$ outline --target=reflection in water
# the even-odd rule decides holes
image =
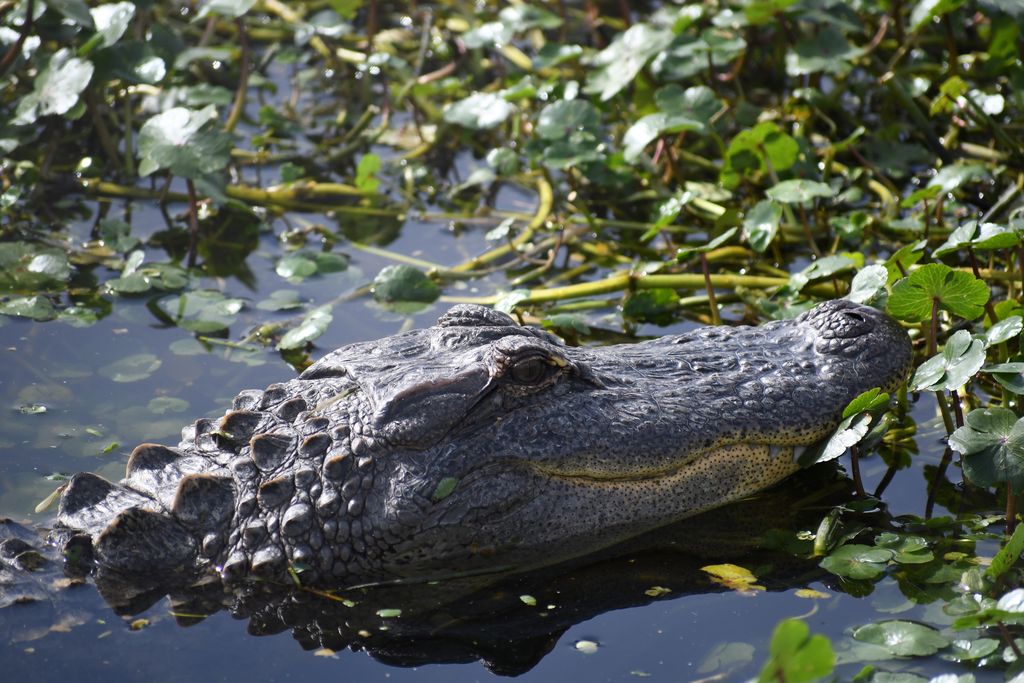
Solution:
[[[123,616],[140,614],[167,595],[179,625],[190,626],[220,611],[248,621],[249,634],[261,636],[289,631],[304,649],[363,650],[383,663],[405,667],[434,663],[482,662],[493,673],[516,676],[536,666],[569,627],[606,612],[694,594],[729,590],[713,582],[702,566],[736,561],[755,572],[759,584],[772,591],[804,586],[825,577],[816,562],[778,548],[780,538],[793,540],[798,529],[813,529],[832,506],[849,498],[849,483],[826,464],[793,477],[782,486],[758,496],[655,531],[595,555],[528,573],[466,577],[439,582],[398,584],[346,589],[332,594],[258,582],[228,592],[217,582],[180,589],[167,581],[101,575],[89,578],[115,612]],[[66,575],[74,576],[75,564],[44,557],[28,547],[41,547],[35,534],[10,523],[0,529],[0,577],[0,616],[18,614],[11,624],[65,619]],[[0,630],[5,645],[22,638],[10,628]]]

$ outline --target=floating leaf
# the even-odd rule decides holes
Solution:
[[[970,333],[965,330],[960,330],[950,337],[941,353],[929,359],[917,368],[908,386],[913,391],[925,390],[930,391],[953,390],[969,381],[984,363],[985,357],[984,343],[971,337]]]
[[[892,620],[859,627],[853,631],[853,638],[859,641],[881,646],[893,656],[926,656],[934,654],[949,645],[949,640],[936,630],[928,626],[908,621]]]
[[[378,274],[374,280],[372,289],[375,298],[381,302],[410,302],[431,303],[437,299],[440,294],[440,288],[426,274],[412,266],[403,264],[384,267]]]
[[[205,334],[222,331],[234,323],[237,313],[241,311],[245,304],[242,299],[229,298],[215,290],[200,290],[160,299],[157,306],[179,327],[196,333]]]
[[[55,319],[58,313],[52,302],[45,296],[33,296],[31,297],[18,297],[0,302],[0,314],[5,315],[28,318],[38,321],[46,321]]]
[[[985,304],[989,298],[989,289],[985,282],[968,273],[953,269],[943,264],[928,264],[916,270],[895,285],[888,303],[888,311],[896,318],[912,322],[926,321],[931,318],[933,302],[937,301],[940,308],[967,319],[977,318],[983,313]]]
[[[717,565],[701,566],[701,570],[709,574],[712,581],[732,590],[741,592],[766,590],[764,586],[757,584],[757,577],[746,568],[732,564],[721,564]]]
[[[288,331],[277,345],[278,350],[288,350],[301,348],[324,333],[332,321],[333,317],[329,306],[322,306],[312,310],[302,321],[298,326]]]
[[[147,407],[150,412],[161,415],[175,413],[182,413],[189,409],[189,402],[185,400],[175,397],[163,396],[165,397],[157,397],[150,400]]]
[[[0,291],[19,291],[44,289],[65,283],[70,277],[71,269],[67,254],[61,249],[25,242],[0,242]]]
[[[944,244],[939,247],[934,251],[933,256],[937,258],[956,251],[962,248],[970,247],[981,250],[1003,249],[1019,245],[1021,240],[1019,233],[1007,227],[992,223],[980,223],[976,221],[967,221],[951,233]]]
[[[838,548],[820,562],[821,567],[838,576],[851,579],[871,579],[876,578],[884,572],[889,561],[894,557],[895,553],[888,549],[880,548],[857,544],[847,544]]]
[[[104,366],[97,371],[100,375],[119,383],[128,383],[142,380],[147,378],[161,366],[162,361],[154,355],[149,353],[141,353],[126,357],[122,359]]]
[[[276,290],[270,294],[268,298],[257,303],[256,307],[261,310],[272,311],[290,310],[302,307],[301,296],[299,292],[294,290]]]
[[[1000,483],[1009,483],[1017,490],[1024,486],[1024,419],[1019,419],[1014,412],[1006,408],[996,407],[972,410],[965,418],[965,425],[955,430],[948,440],[950,448],[962,454],[964,473],[971,482],[979,486],[990,486]]]

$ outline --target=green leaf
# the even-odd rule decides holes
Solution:
[[[887,294],[885,287],[888,279],[888,271],[884,265],[876,264],[865,267],[856,273],[852,281],[850,291],[845,298],[861,304],[870,304],[878,301]]]
[[[985,360],[984,342],[971,338],[970,333],[965,330],[959,330],[948,340],[942,352],[924,362],[916,371],[909,384],[910,391],[926,390],[930,391],[953,390],[968,382],[982,366]]]
[[[179,398],[167,396],[157,397],[150,400],[147,407],[150,412],[161,415],[175,413],[182,413],[189,409],[189,402]]]
[[[951,233],[944,244],[934,251],[933,256],[937,258],[969,246],[981,250],[1002,249],[1017,246],[1020,242],[1020,237],[1017,232],[1007,227],[992,223],[979,223],[975,221],[967,221]]]
[[[374,280],[372,288],[374,296],[378,301],[387,303],[396,302],[410,302],[431,303],[437,299],[440,294],[440,288],[426,274],[412,266],[404,264],[386,266],[378,274]]]
[[[761,200],[748,212],[744,218],[742,229],[744,237],[748,242],[753,250],[759,253],[763,253],[774,239],[777,233],[783,212],[781,205],[771,200]]]
[[[475,130],[481,130],[494,128],[508,118],[514,112],[514,106],[505,100],[500,94],[479,92],[446,106],[442,118],[447,122]]]
[[[943,264],[928,264],[914,271],[894,286],[888,304],[889,313],[896,318],[912,322],[919,322],[931,319],[933,301],[938,301],[939,307],[956,315],[970,320],[980,316],[989,297],[989,289],[985,282],[968,273],[953,269]]]
[[[1018,524],[1013,533],[1001,548],[985,571],[986,576],[992,579],[997,579],[1008,571],[1019,559],[1024,550],[1024,524]]]
[[[135,14],[135,5],[131,2],[120,2],[93,7],[90,11],[96,30],[102,37],[104,46],[114,45],[123,35]]]
[[[965,425],[955,430],[948,440],[949,447],[963,455],[963,467],[965,476],[973,483],[979,486],[990,486],[1000,483],[1009,483],[1017,490],[1024,486],[1024,419],[1018,419],[1015,413],[1007,408],[997,407],[972,410],[965,418]]]
[[[269,297],[257,303],[256,308],[260,310],[271,311],[278,311],[295,309],[302,307],[301,296],[299,292],[294,290],[276,290],[270,293]]]
[[[859,641],[881,646],[893,656],[926,656],[934,654],[949,645],[949,640],[936,630],[928,626],[908,621],[892,620],[861,626],[853,631],[853,638]]]
[[[833,198],[837,193],[829,184],[803,179],[794,179],[780,182],[766,191],[768,197],[778,202],[790,204],[803,204],[812,201],[816,198]]]
[[[255,3],[255,0],[206,0],[200,8],[197,18],[201,19],[211,14],[213,14],[231,19],[240,17],[247,13]]]
[[[237,313],[241,311],[245,304],[244,300],[226,297],[221,292],[213,290],[198,290],[160,299],[157,305],[178,327],[200,334],[208,334],[225,330],[235,321]]]
[[[94,72],[94,66],[89,61],[73,56],[74,52],[67,48],[62,48],[53,55],[46,67],[35,79],[33,92],[23,97],[18,104],[15,117],[11,122],[16,125],[23,125],[35,122],[38,117],[55,114],[60,115],[68,113],[79,101],[79,96],[87,87]]]
[[[821,567],[838,576],[851,579],[871,579],[876,578],[884,572],[889,561],[894,557],[895,553],[888,549],[856,544],[847,544],[838,548],[820,562]]]
[[[671,31],[657,28],[645,23],[636,23],[624,32],[617,35],[608,46],[594,57],[590,62],[598,68],[591,73],[584,89],[587,93],[599,95],[602,101],[608,100],[634,81],[642,68],[653,58],[668,47],[674,37]]]
[[[562,140],[577,132],[595,133],[599,130],[601,121],[599,112],[592,104],[584,100],[560,100],[547,106],[540,112],[534,132],[540,137],[546,140]]]
[[[864,53],[864,49],[852,47],[844,35],[833,25],[827,25],[820,28],[809,37],[798,41],[786,56],[786,71],[791,76],[802,76],[819,72],[844,74],[852,68],[852,60]]]
[[[276,347],[280,350],[290,350],[304,347],[310,342],[322,335],[333,320],[330,306],[320,306],[309,312],[298,326],[288,331],[282,338]]]
[[[836,659],[830,643],[826,637],[819,635],[811,636],[807,625],[802,621],[795,619],[788,619],[779,623],[774,630],[769,648],[769,658],[758,678],[758,683],[810,683],[830,674],[834,668]]]
[[[55,319],[58,313],[52,302],[45,296],[33,296],[31,297],[19,297],[0,302],[0,314],[5,315],[28,318],[38,321],[46,321]]]
[[[440,480],[431,496],[431,500],[434,502],[438,502],[446,498],[453,493],[460,480],[455,477],[445,477]]]
[[[773,171],[780,172],[793,166],[799,157],[800,149],[796,140],[782,130],[774,122],[766,121],[740,132],[733,137],[726,152],[725,161],[720,177],[721,183],[728,188],[735,188],[739,183],[741,178],[754,176],[765,171],[769,163]]]
[[[934,18],[947,14],[958,8],[963,4],[965,0],[918,0],[911,13],[910,20],[910,24],[913,29],[918,29]]]
[[[943,658],[958,662],[978,660],[988,656],[997,651],[1001,645],[1000,641],[994,638],[982,638],[971,639],[958,639],[951,641],[949,654],[943,655]]]
[[[162,361],[154,355],[149,353],[141,353],[126,357],[120,360],[101,367],[97,372],[102,376],[119,383],[128,383],[142,380],[147,378],[161,366]]]
[[[28,242],[0,242],[0,291],[31,291],[44,290],[60,286],[70,278],[71,268],[67,255],[64,250]]]
[[[1008,341],[1019,335],[1024,329],[1024,321],[1020,315],[1012,315],[998,322],[987,330],[985,336],[985,342],[986,348]]]
[[[856,268],[858,264],[851,256],[844,254],[834,254],[814,260],[806,267],[799,272],[791,275],[788,288],[795,292],[800,292],[810,281],[834,276],[842,272]]]
[[[515,289],[500,296],[494,305],[495,310],[506,313],[511,313],[520,302],[529,299],[530,295],[530,290],[526,289]]]
[[[696,86],[684,90],[676,84],[671,84],[658,90],[654,96],[659,111],[643,117],[629,128],[623,138],[624,156],[626,161],[633,162],[640,156],[647,145],[663,133],[676,133],[689,130],[701,132],[705,130],[710,119],[720,108],[721,104],[711,89],[705,86]]]
[[[993,378],[1002,386],[1012,393],[1020,395],[1024,393],[1024,362],[1017,361],[999,364],[984,367],[982,371],[993,375]]]
[[[939,187],[943,193],[949,193],[968,183],[985,179],[989,174],[987,168],[981,164],[954,163],[939,170],[926,187]]]
[[[140,130],[138,139],[139,175],[145,176],[161,169],[168,169],[175,175],[195,180],[221,170],[227,166],[233,142],[233,136],[215,126],[217,116],[215,106],[211,105],[203,109],[196,111],[181,107],[172,108],[147,120]]]
[[[681,261],[693,254],[706,253],[720,247],[732,238],[737,232],[738,228],[734,227],[727,230],[722,234],[703,245],[682,247],[677,250],[676,258]]]
[[[632,292],[625,300],[622,306],[622,314],[625,318],[637,321],[663,325],[671,324],[675,318],[675,313],[678,309],[679,296],[675,290],[666,288],[657,288]]]

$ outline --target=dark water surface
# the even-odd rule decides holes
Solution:
[[[458,596],[435,614],[418,598],[424,624],[407,614],[392,620],[362,616],[368,629],[400,634],[405,623],[416,625],[416,657],[463,662],[411,666],[408,651],[386,645],[372,656],[363,651],[304,649],[285,629],[276,635],[250,636],[248,623],[220,611],[187,627],[177,625],[166,597],[136,616],[121,619],[106,606],[91,586],[72,588],[57,601],[15,606],[0,613],[0,681],[272,681],[333,679],[363,681],[482,681],[496,678],[473,654],[474,643],[486,641],[492,667],[531,681],[586,681],[742,679],[755,674],[765,659],[772,627],[783,617],[806,615],[811,631],[828,634],[842,653],[845,629],[877,619],[879,612],[945,622],[931,607],[909,604],[889,578],[863,599],[830,590],[813,562],[788,570],[767,572],[770,590],[746,594],[720,589],[700,574],[699,564],[765,562],[737,553],[734,542],[725,540],[722,556],[696,557],[673,541],[656,557],[651,568],[628,553],[606,573],[533,586],[537,606],[518,599],[518,587],[505,590],[504,612],[482,623],[478,637],[458,630],[468,619],[459,609],[468,603]],[[181,345],[194,337],[189,331],[163,325],[146,307],[146,299],[118,298],[111,314],[88,328],[0,318],[0,514],[33,525],[45,524],[52,513],[32,511],[57,485],[44,475],[90,470],[116,480],[121,477],[128,452],[140,441],[177,442],[181,427],[199,417],[220,415],[237,391],[291,378],[296,373],[272,349],[251,353],[215,346],[194,355],[181,355]],[[250,288],[236,278],[207,278],[202,286],[255,304],[277,289],[297,289],[305,299],[322,304],[369,281],[389,260],[340,246],[352,259],[350,270],[290,284],[274,273],[274,263],[285,252],[276,238],[267,232],[246,262],[254,276]],[[430,324],[448,306],[441,302],[412,315],[386,311],[365,296],[335,306],[333,324],[317,342],[316,358],[336,346]],[[455,232],[447,224],[408,221],[389,249],[450,266],[488,248],[481,228]],[[921,469],[900,472],[886,497],[892,514],[924,512],[924,488]],[[930,404],[917,406],[920,445],[927,453],[914,466],[936,462],[941,450]],[[150,373],[114,381],[112,365],[133,354],[153,354],[161,364]],[[276,315],[249,306],[230,329],[232,340]],[[516,637],[512,623],[558,623],[548,634]],[[132,229],[144,239],[147,225],[162,226],[162,219],[136,211]],[[869,486],[878,480],[886,469],[877,457],[864,464]],[[813,493],[816,484],[800,480],[782,486],[795,496]],[[440,635],[460,631],[458,654],[451,654]],[[801,587],[827,592],[828,598],[810,599],[796,594]],[[465,295],[489,293],[487,281],[466,286]],[[828,508],[811,509],[809,530]],[[649,327],[640,331],[653,334],[682,330]],[[719,532],[682,529],[682,537]],[[607,311],[597,311],[590,319],[599,325]],[[742,514],[759,517],[757,503]],[[155,261],[167,257],[158,250],[149,251]],[[764,505],[791,506],[785,498]],[[854,672],[861,666],[854,662],[841,671]]]

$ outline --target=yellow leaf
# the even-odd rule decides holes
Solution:
[[[831,595],[827,593],[813,589],[807,588],[795,590],[795,595],[802,598],[821,599],[827,599],[831,597]]]
[[[706,565],[700,569],[707,572],[713,581],[732,590],[743,592],[758,591],[766,590],[764,586],[756,584],[757,577],[747,569],[733,564]]]

